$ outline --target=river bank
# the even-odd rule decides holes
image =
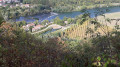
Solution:
[[[4,17],[5,20],[7,21],[13,19],[15,19],[21,17],[31,16],[39,14],[47,14],[51,12],[50,8],[39,4],[37,5],[30,5],[29,3],[29,6],[26,7],[22,6],[23,7],[19,6],[15,6],[19,4],[13,5],[12,3],[11,5],[7,4],[6,3],[6,7],[2,7],[0,8],[1,12]],[[23,4],[22,3],[22,5],[23,5]],[[27,5],[28,5],[28,4],[27,4]]]
[[[52,12],[53,10],[54,13],[54,10],[53,9],[55,8],[51,8],[50,10],[47,10],[48,8],[41,11],[42,10],[38,9],[36,10],[35,8],[41,7],[39,8],[43,7],[38,5],[37,7],[28,9],[29,8],[23,8],[17,7],[8,9],[11,11],[11,10],[14,10],[14,11],[15,12],[9,12],[14,14],[11,15],[10,13],[11,16],[4,15],[4,12],[7,10],[3,9],[2,12],[6,19],[12,19],[21,17],[32,16],[43,13],[47,13],[45,14]],[[120,3],[114,3],[110,4],[99,4],[86,6],[82,7],[84,6],[78,6],[73,9],[74,10],[64,11],[55,11],[57,13],[69,12],[80,11],[84,9],[88,10],[91,9],[100,8],[113,7],[120,6]],[[20,8],[21,10],[15,10],[14,9],[16,8]],[[22,10],[25,10],[25,12],[23,11]],[[6,7],[6,9],[7,9],[7,8]],[[30,13],[30,11],[31,11],[31,12]],[[8,14],[9,14],[9,13],[8,12]]]
[[[54,15],[50,14],[52,13],[46,14],[39,14],[32,16],[20,17],[15,19],[11,19],[17,22],[20,21],[26,21],[28,23],[34,22],[36,20],[31,18],[38,18],[39,20],[39,22],[46,20],[47,20],[51,21],[57,17],[59,17],[61,20],[65,18],[63,17],[74,18],[82,14],[84,14],[79,11],[75,11],[73,12],[59,13],[58,13]],[[109,9],[109,12],[105,12],[108,13],[120,12],[120,7],[107,7],[105,8],[100,8],[100,10],[102,10],[106,11],[106,9]],[[95,17],[95,12],[98,10],[94,9],[90,9],[88,10],[92,19],[93,18]]]

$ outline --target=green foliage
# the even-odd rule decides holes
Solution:
[[[0,26],[0,29],[4,29],[1,33],[0,31],[1,36],[0,34],[0,66],[7,67],[11,66],[12,67],[14,66],[19,67],[17,66],[25,67],[23,66],[27,67],[32,66],[32,67],[39,66],[46,66],[47,63],[47,66],[51,66],[54,67],[54,65],[57,66],[62,66],[62,63],[64,60],[65,64],[63,65],[68,66],[70,66],[74,64],[75,62],[72,60],[71,62],[69,55],[71,54],[62,53],[62,48],[59,43],[62,41],[58,39],[60,38],[53,38],[49,39],[44,43],[43,44],[43,39],[38,39],[33,36],[34,35],[29,34],[22,30],[18,28],[16,28],[16,26],[11,27],[9,24],[5,23],[1,25],[3,25],[4,26]],[[4,33],[4,35],[1,34]],[[6,26],[5,28],[3,27]],[[7,29],[8,31],[6,31]],[[8,27],[10,28],[7,28]],[[8,33],[9,32],[9,35]]]
[[[23,0],[23,3],[27,4],[25,3],[32,4],[29,6],[32,6],[32,8],[30,7],[31,8],[22,7],[18,7],[10,8],[10,5],[6,6],[8,7],[3,7],[1,8],[2,12],[5,17],[6,21],[7,20],[11,18],[16,18],[20,16],[24,16],[33,15],[41,13],[48,13],[52,11],[55,12],[65,12],[80,11],[86,9],[90,9],[98,7],[102,4],[103,5],[104,5],[103,7],[107,6],[111,6],[112,4],[114,7],[114,3],[119,3],[120,1],[118,0],[113,0],[115,1],[111,0],[101,0],[103,1],[99,0],[94,0],[96,1],[90,0],[83,0],[85,1],[81,0],[77,1],[79,0],[49,0],[51,1],[47,0]]]
[[[49,21],[47,20],[45,20],[40,24],[44,25],[49,24]]]
[[[101,61],[101,57],[99,55],[97,58],[98,61]]]
[[[73,22],[73,19],[71,18],[69,18],[67,19],[68,23],[69,24]]]
[[[20,22],[15,22],[15,24],[19,27],[21,27],[27,24],[26,21],[18,21]]]
[[[111,5],[109,4],[113,3],[119,3],[120,1],[118,0],[101,0],[103,1],[99,0],[83,0],[85,1],[81,0],[77,1],[79,0],[51,0],[49,3],[53,4],[51,5],[52,7],[52,11],[59,12],[68,12],[75,11],[79,11],[83,9],[87,9],[99,7],[101,3],[102,4],[108,4],[103,6]]]
[[[1,13],[1,10],[0,12],[0,25],[3,23],[4,19]]]
[[[31,33],[32,31],[33,26],[30,26],[29,29]]]
[[[50,11],[50,7],[44,5],[38,4],[35,6],[33,5],[31,9],[31,6],[27,8],[28,7],[19,7],[21,6],[11,8],[9,7],[0,8],[2,13],[6,20],[19,17],[20,16],[24,16],[33,15],[41,13],[49,13]]]
[[[58,17],[57,17],[53,20],[54,24],[57,24],[63,26],[65,25],[64,21],[63,21]]]
[[[85,39],[86,35],[85,34],[88,26],[90,26],[92,27],[92,23],[93,24],[97,24],[99,28],[99,23],[96,21],[91,21],[91,24],[89,24],[89,13],[88,13],[81,16],[79,16],[73,20],[71,19],[73,18],[68,18],[63,19],[66,20],[71,23],[76,23],[75,25],[61,33],[62,34],[58,33],[56,34],[60,36],[54,37],[46,37],[42,36],[40,40],[38,36],[39,36],[47,31],[53,29],[51,28],[50,28],[42,32],[38,33],[36,37],[18,28],[26,24],[25,22],[18,22],[15,24],[19,27],[5,23],[0,26],[0,66],[7,67],[14,67],[12,66],[19,67],[17,66],[26,67],[33,67],[40,66],[46,67],[46,65],[52,67],[79,67],[90,67],[94,66],[99,67],[117,67],[120,63],[120,56],[120,40],[119,42],[120,36],[120,32],[116,30],[108,35],[100,35],[96,37],[92,38]],[[58,16],[54,21],[55,24],[63,25],[64,27],[64,21],[62,21]],[[89,28],[90,31],[89,32],[91,33],[95,32],[90,29]],[[42,24],[47,24],[45,23],[49,21],[46,21]],[[30,27],[31,32],[32,31],[32,27]],[[43,1],[45,5],[47,3]],[[74,38],[82,38],[80,39],[76,39]],[[73,2],[71,0],[69,1]],[[88,37],[90,36],[89,34]],[[68,37],[63,37],[66,36]]]
[[[38,25],[39,23],[39,21],[37,20],[33,22],[35,23],[33,24]]]

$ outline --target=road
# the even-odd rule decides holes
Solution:
[[[60,29],[64,27],[56,24],[51,24],[53,25],[50,25],[46,28],[42,30],[35,32],[34,32],[30,34],[35,34],[45,31],[50,28],[56,29]]]

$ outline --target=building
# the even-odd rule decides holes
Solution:
[[[10,8],[13,8],[15,6],[11,5],[10,4]]]
[[[3,6],[3,0],[0,0],[0,6]]]
[[[68,24],[68,21],[64,21],[65,24]]]
[[[30,4],[25,4],[25,7],[30,7]]]
[[[12,2],[20,3],[19,2],[21,1],[19,0],[12,0]]]
[[[26,27],[36,26],[35,25],[34,23],[29,23],[31,24],[27,24]]]
[[[16,8],[18,6],[20,6],[20,4],[16,4]]]
[[[6,7],[8,5],[3,5],[3,7]]]
[[[30,4],[21,4],[21,7],[24,7],[29,8],[30,6]]]
[[[32,28],[32,32],[36,31],[42,28],[43,27],[45,26],[39,24],[39,25],[34,26],[34,28]]]
[[[11,2],[19,3],[21,1],[19,0],[4,0],[4,3],[13,3]]]
[[[19,0],[0,0],[0,6],[3,6],[7,3],[13,3],[11,2],[15,3],[19,3],[21,1]]]
[[[27,24],[27,25],[22,27],[24,30],[29,31],[29,29],[32,25],[34,28],[35,24],[33,23],[29,23],[31,24]]]
[[[26,26],[22,26],[22,29],[26,30],[24,31],[29,31],[29,28]]]
[[[35,24],[34,23],[30,23],[30,24],[25,25],[27,26],[22,26],[22,29],[26,30],[24,31],[29,31],[29,29],[32,25],[33,29],[32,27],[32,32],[36,31],[44,27],[45,26],[41,25],[40,24],[35,26]]]
[[[13,1],[11,0],[4,0],[4,3],[11,3]]]

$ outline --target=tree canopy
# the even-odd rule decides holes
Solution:
[[[4,20],[3,16],[2,15],[0,10],[0,26]]]

